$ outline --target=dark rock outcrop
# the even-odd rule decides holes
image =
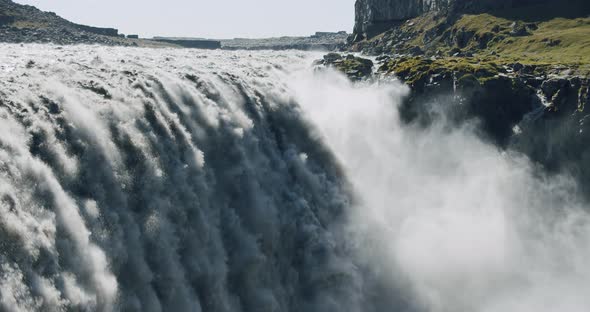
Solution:
[[[453,1],[451,0],[357,0],[355,4],[355,14],[354,41],[358,41],[363,39],[372,37],[388,29],[397,23],[430,11],[446,10],[449,5],[448,1]]]
[[[567,172],[579,181],[582,193],[590,199],[590,168],[587,164],[590,159],[590,147],[587,143],[590,139],[589,107],[590,101],[590,76],[564,75],[559,68],[533,68],[529,65],[515,63],[508,66],[474,66],[452,67],[424,58],[409,58],[390,59],[381,67],[380,71],[396,68],[395,74],[412,88],[412,93],[404,101],[400,108],[400,116],[404,122],[427,128],[433,121],[444,119],[452,126],[475,122],[478,126],[478,134],[501,148],[515,150],[523,153],[536,163],[541,165],[550,172],[557,173]],[[402,67],[395,64],[407,64]]]
[[[82,31],[83,31],[95,34],[107,36],[116,37],[118,36],[118,29],[112,28],[107,28],[88,26],[87,25],[73,24],[72,26]]]
[[[373,72],[373,63],[371,60],[358,57],[351,54],[344,56],[338,53],[330,53],[325,55],[322,60],[316,60],[315,65],[323,66],[335,69],[345,74],[350,79],[353,81],[359,81],[370,77]]]
[[[194,39],[173,39],[159,38],[154,40],[162,42],[170,43],[184,47],[188,48],[207,49],[221,49],[221,42],[216,40]]]

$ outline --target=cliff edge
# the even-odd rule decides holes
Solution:
[[[481,13],[504,12],[516,9],[530,8],[532,10],[537,9],[536,6],[541,6],[551,5],[568,8],[569,6],[574,13],[580,13],[579,9],[580,5],[585,6],[588,10],[588,1],[580,0],[357,0],[355,4],[355,12],[354,41],[357,42],[365,39],[369,39],[392,27],[400,24],[409,19],[414,18],[429,12],[436,12],[445,15],[452,15],[464,13]]]
[[[434,121],[444,119],[455,125],[476,124],[480,135],[500,148],[519,151],[551,172],[567,172],[580,181],[581,190],[590,200],[590,147],[587,143],[590,139],[590,0],[357,0],[356,5],[356,23],[354,33],[349,39],[349,50],[376,56],[377,77],[397,77],[413,90],[400,107],[400,116],[404,122],[420,127],[428,127]]]

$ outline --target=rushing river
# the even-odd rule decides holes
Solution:
[[[583,312],[590,310],[590,220],[585,203],[576,196],[576,183],[566,175],[548,177],[521,154],[501,150],[479,139],[472,129],[478,125],[449,126],[443,119],[426,129],[400,123],[397,108],[409,89],[396,81],[352,83],[336,72],[312,69],[312,61],[322,55],[294,52],[240,52],[100,47],[96,46],[0,45],[0,311],[292,311],[329,312],[434,311],[529,312],[552,311]]]

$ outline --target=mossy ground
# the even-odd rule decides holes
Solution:
[[[509,36],[511,25],[518,22],[486,14],[480,15],[466,15],[456,22],[456,29],[462,29],[474,31],[480,37],[488,34],[493,37],[481,52],[495,53],[510,61],[518,61],[522,63],[539,65],[548,64],[560,64],[590,70],[590,18],[578,18],[574,19],[556,18],[551,20],[533,24],[536,29],[529,31],[527,35],[519,36]],[[476,43],[472,40],[470,48]],[[499,29],[497,33],[492,32]]]
[[[335,67],[339,70],[345,73],[350,72],[358,72],[363,75],[370,74],[373,65],[371,61],[366,59],[358,58],[346,58],[339,62],[335,63]]]
[[[459,73],[458,79],[465,75],[472,75],[482,82],[501,73],[505,73],[506,69],[498,59],[489,57],[485,58],[469,57],[446,57],[433,59],[422,57],[413,57],[409,58],[401,58],[392,60],[385,64],[380,69],[381,72],[394,73],[402,77],[411,85],[423,78],[443,73]]]
[[[500,69],[505,65],[517,63],[534,66],[539,71],[569,69],[570,73],[585,76],[590,75],[590,17],[569,18],[565,17],[545,18],[540,20],[529,17],[519,19],[514,17],[488,14],[464,15],[451,18],[434,14],[427,14],[408,21],[399,28],[411,38],[394,52],[408,51],[413,47],[420,47],[428,57],[408,58],[403,62],[389,62],[390,67],[383,70],[399,72],[409,71],[416,72],[442,66],[451,69],[475,72],[483,70],[492,71]],[[520,28],[523,32],[515,35],[515,30]],[[430,60],[430,56],[437,56],[435,60]],[[460,57],[453,56],[457,51]]]

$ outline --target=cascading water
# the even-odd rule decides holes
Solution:
[[[332,309],[345,304],[341,292],[349,291],[330,281],[350,276],[354,280],[352,265],[330,233],[330,224],[336,221],[351,201],[341,174],[330,154],[308,128],[285,89],[285,66],[297,66],[306,59],[295,54],[202,53],[185,50],[112,49],[98,47],[4,46],[2,60],[2,105],[0,114],[1,258],[0,289],[3,309],[11,311],[52,310],[203,311],[272,311]]]
[[[470,311],[586,311],[590,306],[590,269],[584,263],[590,256],[590,218],[575,195],[575,182],[565,176],[547,178],[522,155],[499,151],[476,137],[469,125],[459,128],[447,126],[443,120],[426,130],[400,124],[396,106],[408,90],[397,82],[352,84],[334,71],[313,72],[311,62],[319,55],[291,52],[239,52],[114,48],[92,46],[2,45],[0,62],[0,311]]]

